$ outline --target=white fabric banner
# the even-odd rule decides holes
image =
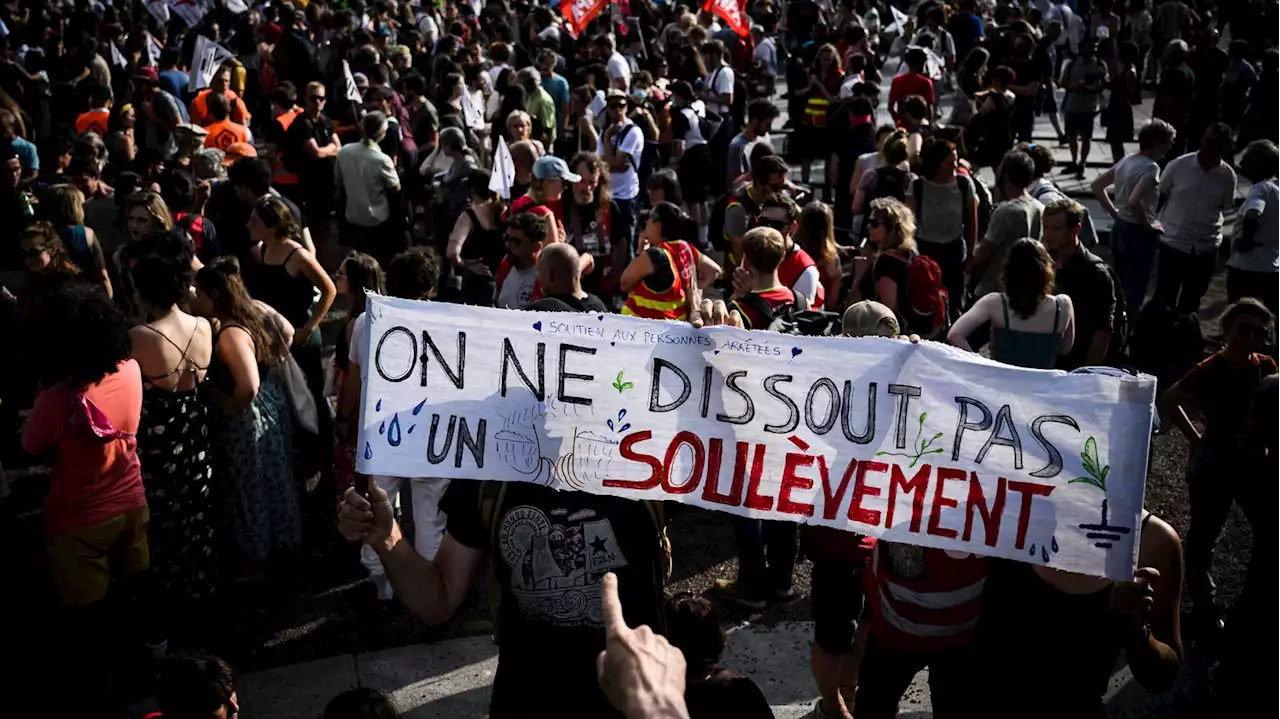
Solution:
[[[147,10],[156,20],[162,26],[168,24],[170,17],[170,12],[168,4],[168,0],[146,0],[145,5]]]
[[[827,526],[899,542],[1003,557],[1116,580],[1132,579],[1154,413],[1155,381],[1149,377],[1119,377],[1014,368],[945,345],[874,338],[810,338],[720,327],[701,329],[610,314],[521,312],[370,296],[366,377],[357,457],[362,474],[533,482],[557,488],[641,499],[665,499],[747,516]]]
[[[195,92],[208,87],[212,78],[225,61],[233,57],[229,51],[203,35],[197,35],[190,72],[189,92]]]
[[[194,29],[199,24],[205,13],[205,9],[194,0],[171,0],[169,7],[172,13],[177,15],[189,28]]]

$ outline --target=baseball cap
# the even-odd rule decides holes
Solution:
[[[217,148],[206,148],[196,153],[192,159],[192,166],[194,174],[197,179],[219,179],[225,176],[224,163],[225,153]]]
[[[575,183],[581,181],[581,176],[571,172],[564,160],[558,157],[548,155],[540,158],[533,164],[533,178],[541,180],[556,178]]]
[[[842,319],[842,334],[852,337],[876,336],[889,337],[897,337],[900,333],[900,328],[895,314],[886,306],[878,302],[867,300],[856,303],[846,310]]]
[[[616,99],[627,100],[627,93],[619,88],[609,88],[606,93],[606,102]]]
[[[224,166],[230,166],[236,161],[244,157],[257,158],[257,150],[252,144],[240,142],[230,144],[224,151],[224,158],[221,164]]]

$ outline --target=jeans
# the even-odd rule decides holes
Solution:
[[[1198,313],[1201,301],[1207,291],[1216,265],[1217,248],[1198,254],[1186,253],[1161,243],[1158,253],[1158,271],[1154,300],[1171,309],[1178,315]]]
[[[1140,312],[1145,296],[1156,254],[1158,242],[1158,234],[1142,226],[1120,219],[1115,219],[1111,236],[1111,243],[1114,253],[1115,269],[1123,290],[1129,313],[1133,316]]]
[[[1189,494],[1190,522],[1187,534],[1185,560],[1188,595],[1197,611],[1210,610],[1214,605],[1216,588],[1210,573],[1214,549],[1234,502],[1247,499],[1242,493],[1241,483],[1256,481],[1259,477],[1241,474],[1242,467],[1235,459],[1237,452],[1230,446],[1202,441],[1191,453],[1187,477]]]
[[[768,592],[785,592],[791,590],[792,576],[797,554],[797,525],[792,522],[734,517],[734,531],[739,559],[738,583],[745,591],[763,596]]]
[[[953,320],[961,314],[966,305],[965,298],[965,263],[967,259],[967,245],[962,237],[944,244],[928,242],[918,242],[918,249],[922,254],[935,260],[942,274],[943,284],[949,295],[948,316]]]

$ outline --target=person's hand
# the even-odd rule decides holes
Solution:
[[[195,206],[199,208],[203,209],[211,195],[211,182],[208,180],[201,180],[196,184],[194,198]]]
[[[852,272],[854,279],[859,278],[865,274],[872,266],[871,258],[865,255],[858,255],[852,259]]]
[[[750,272],[744,267],[740,265],[734,268],[731,277],[733,296],[740,297],[750,293],[752,288],[752,280]]]
[[[1148,567],[1136,569],[1133,582],[1117,582],[1111,587],[1110,606],[1112,611],[1131,615],[1142,623],[1147,623],[1154,603],[1154,589],[1151,583],[1160,576],[1159,570]]]
[[[724,300],[714,300],[707,298],[702,300],[700,314],[701,326],[726,326],[738,328],[744,328],[744,322],[738,310],[734,309],[729,309]]]
[[[367,499],[359,494],[354,487],[347,489],[340,506],[338,516],[338,528],[340,533],[350,541],[357,541],[375,547],[386,544],[391,536],[394,528],[393,512],[390,500],[387,494],[376,482],[370,481]]]
[[[1164,229],[1163,224],[1159,221],[1154,221],[1149,224],[1153,232],[1164,234]]]
[[[631,719],[674,719],[688,716],[684,701],[686,662],[680,650],[674,647],[662,636],[655,633],[645,624],[633,630],[626,625],[617,591],[617,576],[609,572],[602,578],[603,610],[607,646],[597,657],[597,674],[601,689],[612,705]]]
[[[0,298],[7,302],[13,303],[17,303],[17,297],[6,287],[0,286]]]
[[[914,333],[907,336],[899,335],[900,339],[908,340],[912,344],[919,344],[921,340],[920,335]]]
[[[488,266],[478,260],[467,260],[465,263],[465,267],[470,273],[480,277],[492,277],[492,273]]]

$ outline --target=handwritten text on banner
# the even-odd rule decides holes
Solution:
[[[368,303],[371,321],[358,456],[359,469],[366,474],[533,482],[563,489],[647,499],[665,499],[738,514],[836,527],[889,540],[1003,557],[1114,579],[1132,578],[1153,414],[1154,383],[1149,377],[1121,378],[1011,368],[947,346],[872,338],[811,338],[640,320],[617,315],[520,312],[374,297]]]

